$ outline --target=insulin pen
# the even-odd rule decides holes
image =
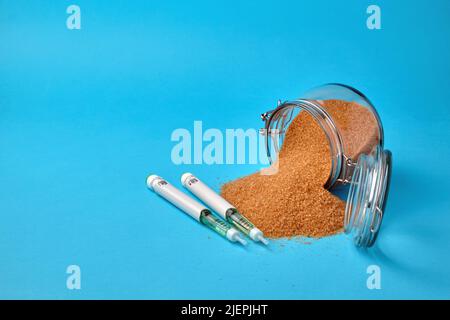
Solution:
[[[181,183],[191,192],[216,212],[222,216],[222,217],[248,236],[255,241],[260,241],[266,245],[268,244],[268,240],[264,238],[263,233],[250,222],[247,218],[240,214],[234,206],[228,202],[205,184],[196,177],[190,173],[184,173],[181,178]]]
[[[243,245],[246,245],[246,241],[242,239],[240,233],[228,223],[214,216],[208,208],[191,198],[179,190],[162,178],[156,175],[150,175],[147,179],[147,184],[148,188],[167,200],[199,222],[205,225],[219,234],[232,242],[239,242]]]

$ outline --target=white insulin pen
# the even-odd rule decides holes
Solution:
[[[167,200],[199,222],[205,225],[219,234],[232,242],[240,242],[242,245],[246,245],[246,241],[242,239],[239,231],[238,231],[226,222],[214,216],[208,208],[191,198],[179,190],[162,178],[156,175],[150,175],[147,179],[147,186],[156,193]]]
[[[267,245],[268,241],[263,235],[262,231],[255,227],[245,216],[241,215],[233,205],[228,202],[205,184],[196,177],[190,173],[184,173],[181,178],[181,183],[191,192],[216,212],[219,213],[222,217],[248,236],[255,241],[259,241]]]

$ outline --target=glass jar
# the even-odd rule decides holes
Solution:
[[[308,112],[320,126],[328,139],[331,161],[331,169],[328,179],[323,186],[328,190],[340,185],[349,185],[345,214],[344,229],[346,233],[351,235],[356,246],[369,247],[373,245],[377,237],[384,213],[389,186],[392,160],[391,152],[383,149],[384,140],[382,124],[379,115],[367,97],[359,91],[349,86],[341,84],[328,84],[313,89],[303,94],[302,98],[283,102],[279,101],[276,109],[268,111],[261,115],[262,119],[265,123],[266,148],[269,161],[273,164],[281,148],[289,125],[300,112]]]

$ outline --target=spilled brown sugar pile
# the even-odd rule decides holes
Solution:
[[[279,155],[279,170],[277,174],[271,175],[262,175],[258,172],[242,178],[229,182],[222,187],[221,193],[223,197],[236,206],[238,210],[248,218],[269,237],[274,238],[298,236],[321,237],[338,233],[343,229],[345,202],[322,187],[328,178],[331,168],[331,160],[328,141],[325,134],[316,121],[308,113],[303,111],[289,125],[282,148]],[[339,129],[344,141],[346,153],[355,160],[360,153],[370,151],[378,141],[378,129],[373,115],[359,104],[338,100],[325,100],[323,105],[331,115]]]

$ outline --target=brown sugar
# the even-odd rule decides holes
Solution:
[[[367,109],[356,103],[339,100],[325,100],[322,105],[332,117],[342,137],[347,157],[348,156],[355,160],[363,153],[369,153],[372,149],[379,141],[379,133],[377,121],[372,113]]]
[[[322,187],[328,178],[331,168],[331,160],[328,140],[324,132],[311,115],[303,110],[290,124],[286,133],[283,145],[278,158],[278,173],[271,175],[262,175],[257,172],[222,185],[221,194],[270,238],[291,237],[295,236],[322,237],[338,233],[343,229],[345,202]],[[338,127],[344,141],[346,153],[355,159],[363,152],[369,152],[378,141],[378,128],[374,116],[366,109],[356,103],[337,100],[326,100],[321,103],[330,114]]]

